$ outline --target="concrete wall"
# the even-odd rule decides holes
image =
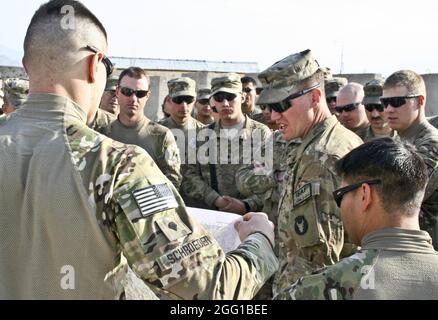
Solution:
[[[219,76],[223,73],[201,71],[201,72],[174,71],[148,70],[147,72],[151,78],[151,89],[152,93],[145,107],[145,113],[147,117],[155,121],[161,119],[163,116],[161,109],[161,105],[168,92],[167,83],[170,79],[178,77],[189,77],[195,80],[197,84],[197,88],[209,87],[212,78]],[[426,74],[422,76],[426,82],[427,93],[426,116],[438,115],[438,74]],[[357,82],[364,85],[367,82],[373,79],[382,79],[381,74],[375,73],[369,73],[365,74],[345,74],[333,75],[347,78],[349,82]],[[0,78],[18,77],[27,78],[26,74],[22,68],[14,67],[4,67],[0,66]],[[257,74],[247,74],[255,79],[258,83]],[[115,70],[116,75],[120,74],[121,70]]]

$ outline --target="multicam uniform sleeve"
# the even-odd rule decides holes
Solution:
[[[163,172],[167,178],[171,181],[177,190],[181,187],[182,177],[180,170],[181,164],[181,156],[175,139],[173,135],[170,130],[167,130],[163,140],[163,143],[161,144],[162,148],[159,159],[159,167],[163,168]]]
[[[130,146],[117,165],[110,204],[110,219],[113,232],[119,241],[124,255],[132,269],[160,297],[169,297],[177,299],[250,299],[262,285],[276,270],[278,263],[268,241],[260,234],[252,234],[234,251],[225,255],[213,237],[188,214],[180,197],[174,186],[167,181],[148,155],[140,148]]]

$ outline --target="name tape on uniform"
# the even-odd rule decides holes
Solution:
[[[295,207],[306,201],[306,200],[315,195],[319,195],[320,193],[320,183],[307,183],[296,191],[293,195],[293,203],[294,207]]]

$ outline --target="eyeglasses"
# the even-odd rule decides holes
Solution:
[[[213,95],[213,96],[216,101],[221,103],[222,102],[226,99],[228,101],[232,101],[238,96],[235,94],[224,92],[219,92]]]
[[[373,104],[369,103],[371,104],[365,104],[365,109],[369,112],[373,112],[373,110],[377,110],[379,112],[383,112],[384,110],[384,108],[382,104],[375,103]]]
[[[247,87],[245,88],[243,88],[242,91],[246,93],[249,93],[255,89]]]
[[[125,87],[121,87],[120,90],[123,95],[127,97],[131,97],[134,93],[135,94],[137,98],[141,98],[145,97],[148,93],[148,91],[146,90],[134,90],[130,88]]]
[[[262,111],[263,111],[268,107],[265,105],[261,105],[259,106]]]
[[[335,102],[336,102],[336,97],[328,97],[330,98],[326,98],[327,105],[328,104]]]
[[[103,54],[102,62],[104,65],[106,69],[107,77],[108,77],[112,74],[114,67],[113,63],[110,60],[110,59]],[[96,54],[100,52],[97,48],[93,46],[87,45],[86,48],[87,49],[92,52],[96,53]]]
[[[361,103],[359,102],[355,103],[354,103],[343,106],[336,106],[335,109],[337,113],[348,112],[350,112],[356,109]]]
[[[403,106],[405,103],[406,105],[406,99],[415,98],[419,97],[421,95],[410,95],[406,96],[393,97],[385,98],[380,98],[381,103],[383,104],[384,108],[386,108],[390,105],[395,108],[397,108]]]
[[[342,201],[345,194],[359,188],[360,187],[365,183],[369,185],[377,184],[381,184],[381,180],[375,179],[377,180],[366,180],[358,182],[342,188],[340,188],[334,191],[333,194],[334,199],[338,207],[340,207]]]
[[[289,96],[282,101],[277,103],[273,103],[267,104],[267,108],[268,106],[270,113],[273,110],[279,113],[285,112],[288,108],[289,109],[292,105],[290,101],[306,94],[310,92],[319,86],[320,85],[319,83],[309,88],[305,89],[304,89],[293,94]]]
[[[179,96],[172,98],[172,101],[176,104],[181,104],[185,102],[188,104],[189,104],[193,103],[194,99],[194,97],[190,96]]]
[[[202,99],[198,100],[198,103],[202,105],[209,105],[209,99]]]

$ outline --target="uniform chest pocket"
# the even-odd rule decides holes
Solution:
[[[316,245],[324,242],[325,238],[324,232],[318,218],[319,213],[317,204],[318,196],[320,193],[320,183],[311,182],[300,187],[293,195],[293,208],[291,211],[290,221],[292,230],[293,239],[299,247],[307,247]]]

